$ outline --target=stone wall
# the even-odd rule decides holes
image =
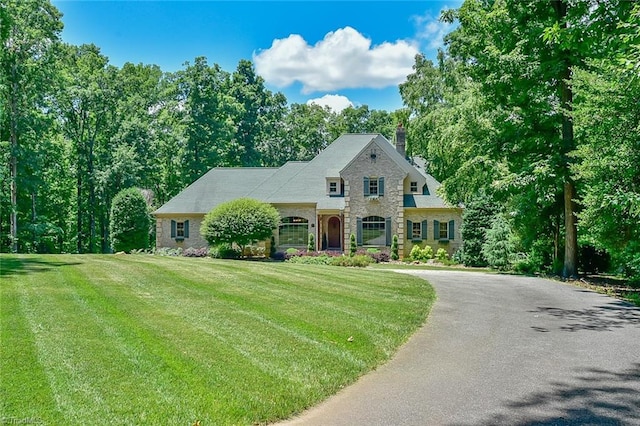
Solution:
[[[383,150],[373,141],[343,171],[341,175],[345,183],[345,200],[344,247],[349,247],[349,240],[350,234],[357,234],[357,218],[370,216],[391,217],[392,221],[391,235],[398,234],[401,249],[403,242],[402,238],[404,227],[403,191],[406,172],[400,168],[396,162],[385,154]],[[364,177],[384,177],[384,195],[377,197],[368,197],[364,195]],[[376,158],[371,158],[374,153]]]
[[[417,242],[408,240],[404,247],[404,257],[408,257],[414,245],[419,244],[422,248],[427,245],[431,246],[435,254],[439,248],[444,248],[451,257],[462,245],[462,239],[460,229],[462,224],[461,209],[407,209],[405,212],[405,221],[420,222],[427,219],[427,239]],[[440,241],[434,234],[434,221],[447,222],[454,219],[454,238],[445,242]]]
[[[207,242],[200,236],[200,227],[205,215],[181,215],[183,216],[161,217],[156,217],[156,248],[180,248],[184,249],[189,248],[200,248],[208,246]],[[189,221],[189,237],[181,241],[171,237],[171,220],[180,221]]]

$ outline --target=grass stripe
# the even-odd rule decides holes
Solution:
[[[191,424],[199,419],[204,424],[257,424],[284,418],[322,400],[388,358],[424,320],[433,299],[432,289],[424,281],[391,273],[320,266],[141,256],[10,256],[2,255],[2,354],[2,417],[24,418],[27,412],[49,424]],[[20,369],[14,358],[19,343],[31,367]]]

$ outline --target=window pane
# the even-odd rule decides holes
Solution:
[[[369,185],[369,194],[372,195],[377,195],[378,193],[378,180],[374,178],[370,178]]]
[[[413,192],[417,192],[418,189],[417,182],[411,182],[410,185],[410,191]]]
[[[439,238],[442,239],[448,239],[448,223],[446,222],[440,222],[439,227]]]
[[[184,230],[185,230],[184,226],[184,222],[177,222],[176,225],[176,237],[184,237]]]
[[[372,216],[363,218],[362,222],[363,238],[363,245],[367,245],[386,246],[386,223],[384,218],[376,216]]]
[[[412,224],[412,239],[420,239],[422,238],[421,231],[421,223],[419,222],[417,222]]]
[[[298,217],[286,217],[281,220],[281,224],[279,228],[279,246],[306,246],[308,238],[308,220]]]

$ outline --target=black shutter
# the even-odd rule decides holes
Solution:
[[[171,220],[171,238],[175,238],[176,236],[176,222],[175,220]]]
[[[363,244],[363,231],[362,218],[358,217],[357,220],[357,233],[356,237],[357,245],[360,246]]]
[[[187,220],[185,221],[184,222],[184,238],[189,238],[189,221]]]
[[[384,177],[380,177],[378,180],[378,194],[379,196],[383,196],[384,194]]]
[[[364,196],[368,196],[370,195],[369,192],[370,188],[369,187],[369,178],[367,177],[365,177],[363,181],[364,195]]]
[[[427,234],[428,222],[427,220],[423,220],[421,225],[422,231],[422,236],[421,234],[422,240],[427,240]]]
[[[392,221],[391,217],[387,217],[385,222],[386,240],[385,246],[390,246],[392,238],[391,233],[391,229]]]
[[[453,240],[455,237],[454,220],[450,220],[448,226],[449,224],[449,240]]]
[[[434,240],[439,240],[440,238],[439,230],[440,222],[436,220],[434,220]]]
[[[412,221],[408,220],[407,221],[407,241],[411,241],[412,239],[413,234],[412,233],[412,228],[413,224]]]

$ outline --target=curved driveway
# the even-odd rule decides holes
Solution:
[[[391,361],[318,406],[285,424],[298,425],[606,425],[640,425],[640,309],[612,298],[566,284],[537,278],[448,271],[398,271],[417,275],[431,282],[439,295],[426,324],[400,350]]]

